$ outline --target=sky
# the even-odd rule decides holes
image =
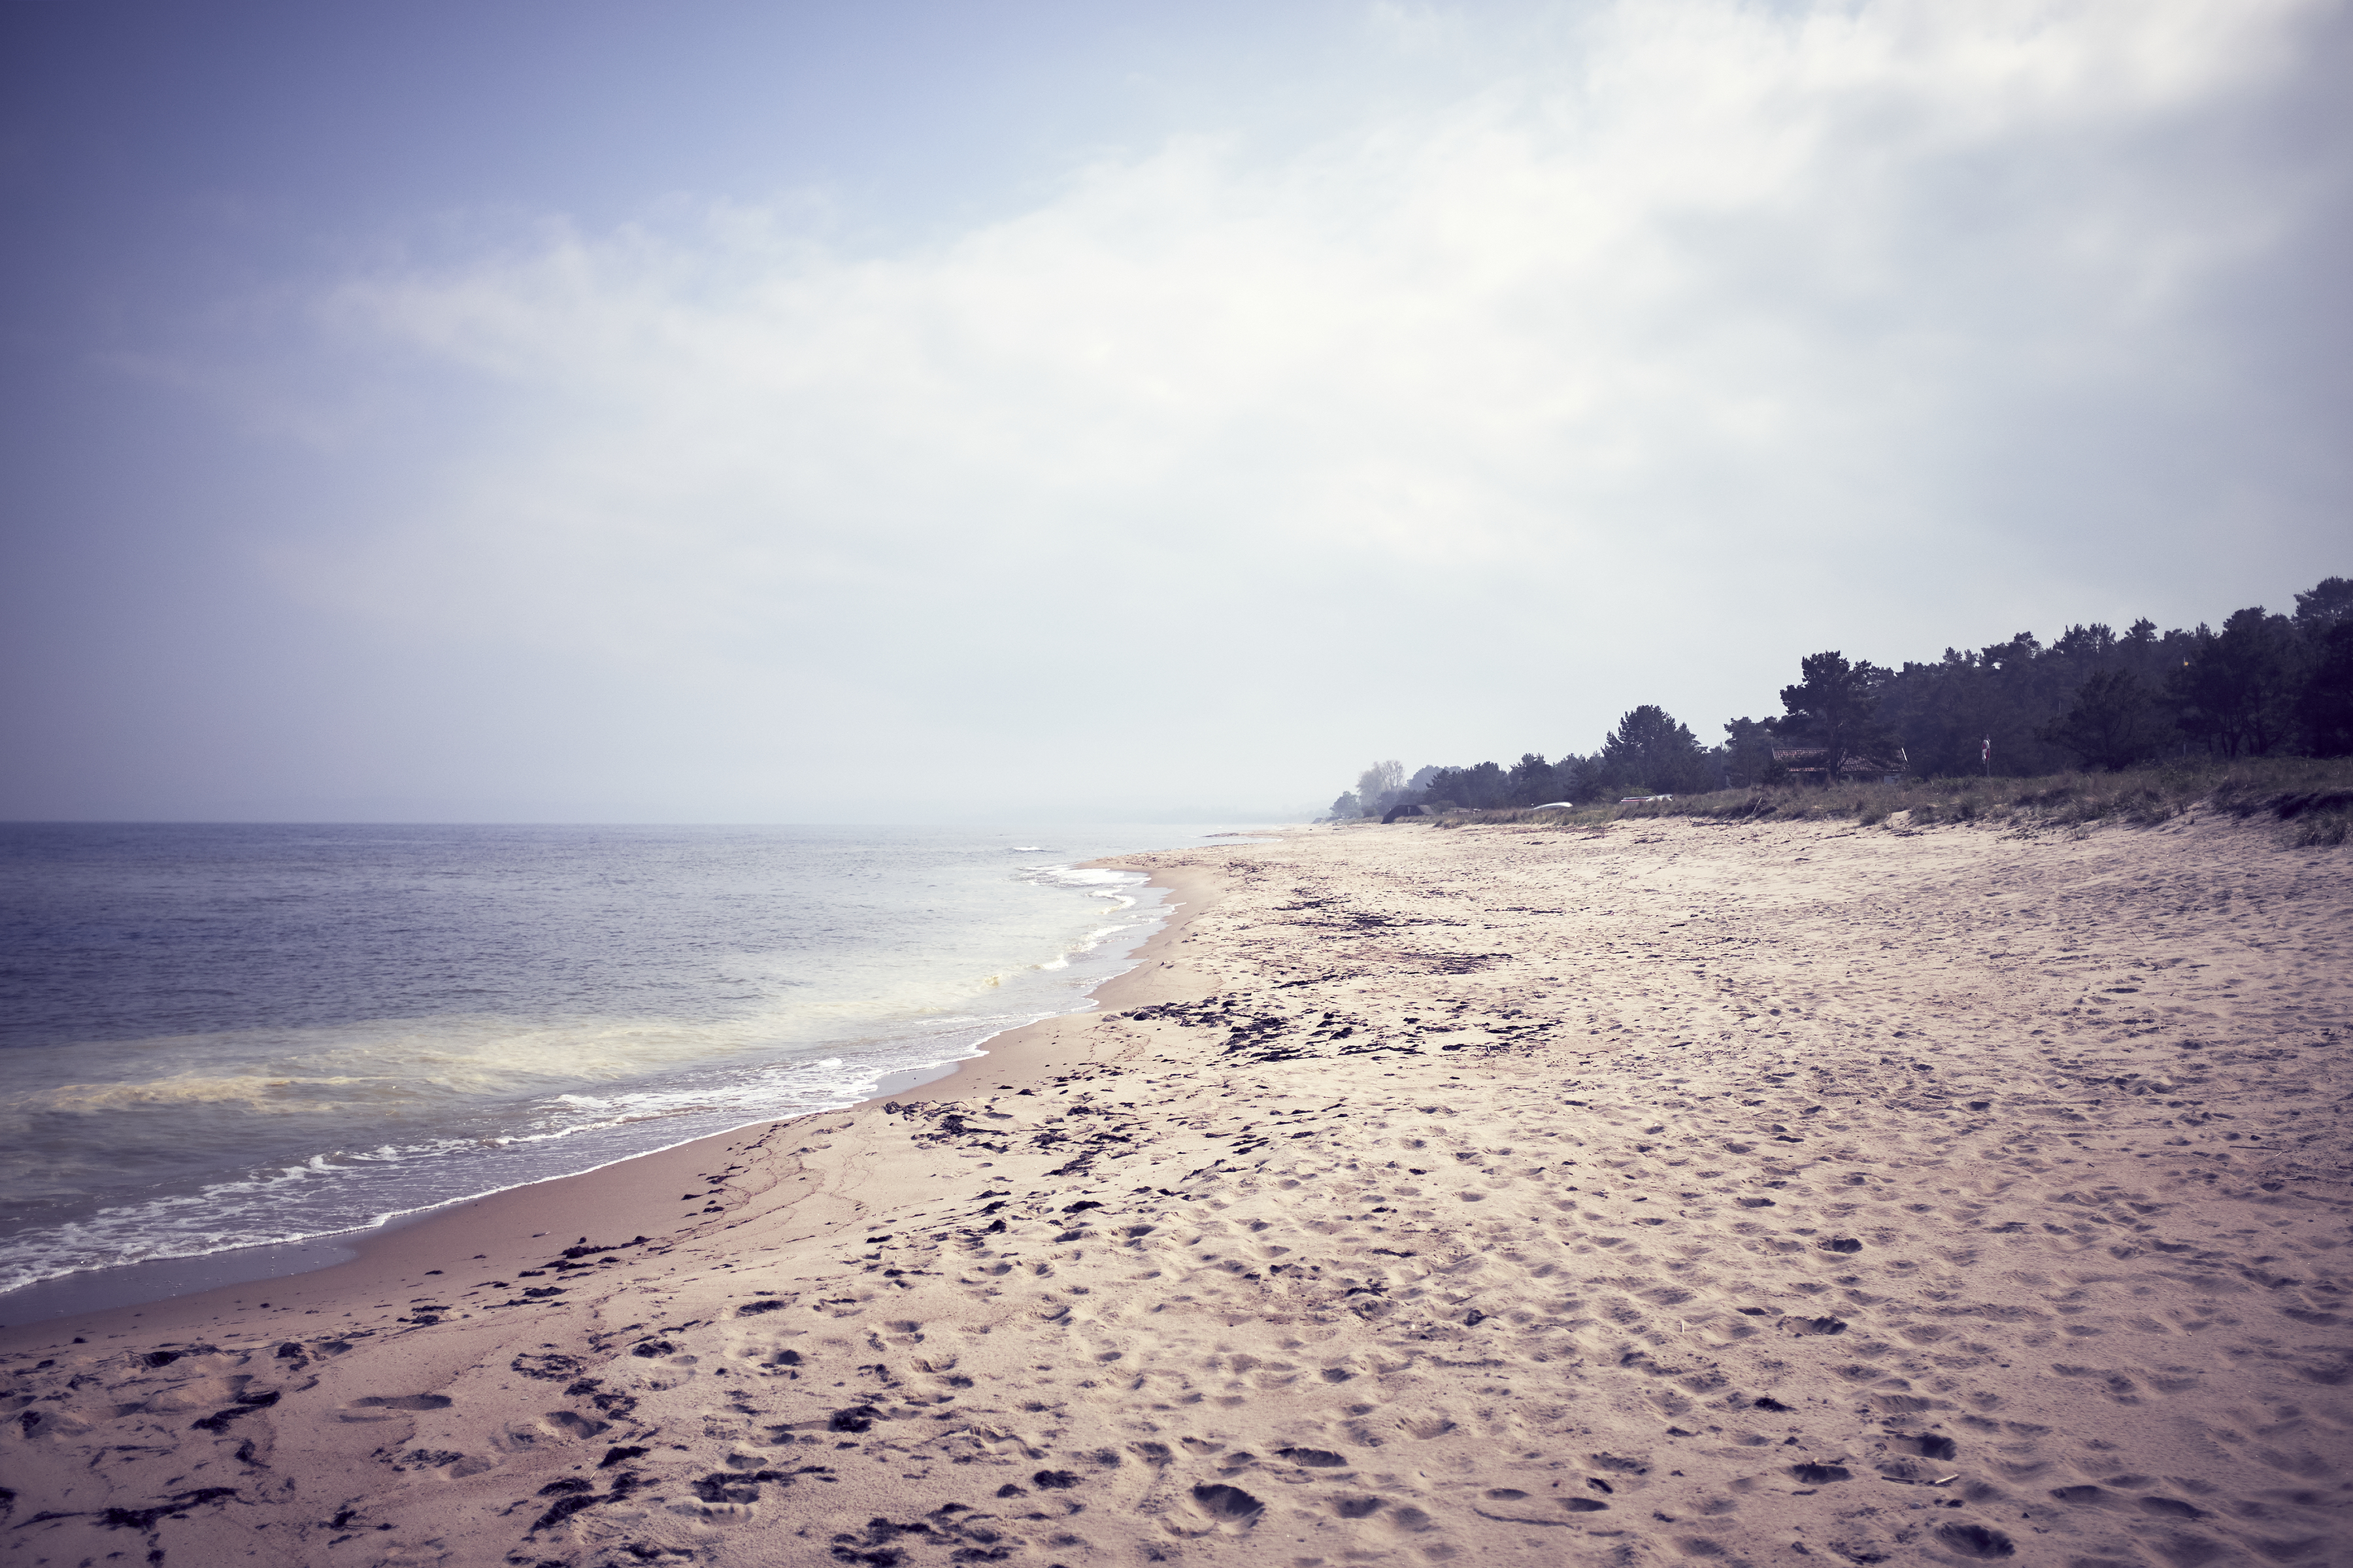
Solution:
[[[1708,739],[1728,717],[1773,711],[1802,654],[1831,647],[1887,665],[2089,621],[2194,626],[2353,568],[2353,5],[2286,0],[1491,4],[739,4],[416,0],[399,6],[0,0],[0,819],[864,822],[1288,817],[1325,804],[1377,757],[1415,766],[1590,751],[1624,710],[1658,702]]]

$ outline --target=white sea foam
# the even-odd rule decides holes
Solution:
[[[1107,886],[1140,886],[1148,879],[1140,873],[1112,868],[1074,867],[1067,865],[1046,864],[1021,868],[1033,880],[1051,885],[1074,888],[1091,888]]]

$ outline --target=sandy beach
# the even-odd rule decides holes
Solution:
[[[768,1125],[472,1204],[372,1241],[356,1261],[314,1273],[2,1331],[5,1561],[32,1564],[949,1563],[1977,1563],[2098,1568],[2353,1563],[2353,1334],[2348,1331],[2353,853],[2282,849],[2265,826],[2201,817],[2164,828],[2024,835],[1966,826],[1621,823],[1598,832],[1360,826],[1126,859],[1174,889],[1180,914],[1089,1012],[1031,1027],[929,1089],[852,1110]]]

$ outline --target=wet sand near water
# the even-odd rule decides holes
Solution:
[[[1979,1562],[2064,1565],[2340,1563],[2353,1553],[2353,1342],[2345,1304],[2353,858],[2229,823],[2074,836],[1660,822],[1577,833],[1364,826],[1125,860],[1176,882],[1187,910],[1092,1013],[1048,1022],[922,1093],[774,1125],[491,1199],[381,1239],[353,1265],[164,1304],[1,1331],[7,1561],[303,1563],[1240,1563]]]

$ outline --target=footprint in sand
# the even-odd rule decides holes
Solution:
[[[172,1385],[131,1408],[147,1413],[167,1415],[193,1409],[206,1409],[227,1404],[236,1398],[251,1380],[243,1377],[195,1379]]]
[[[1194,1522],[1189,1525],[1173,1519],[1163,1521],[1170,1532],[1183,1536],[1202,1536],[1213,1533],[1241,1534],[1252,1529],[1262,1518],[1265,1506],[1261,1500],[1239,1487],[1220,1482],[1196,1483],[1187,1495]]]
[[[1574,1516],[1607,1510],[1609,1505],[1598,1499],[1578,1498],[1558,1499],[1532,1498],[1529,1493],[1515,1488],[1489,1489],[1482,1494],[1484,1506],[1474,1505],[1474,1510],[1482,1517],[1504,1522],[1548,1527],[1568,1527],[1576,1522]],[[1572,1517],[1547,1517],[1549,1509]]]
[[[1996,1559],[2011,1557],[2016,1548],[2009,1536],[1999,1531],[1975,1524],[1956,1523],[1939,1527],[1935,1533],[1941,1545],[1961,1556],[1975,1559]]]
[[[1303,1447],[1285,1447],[1275,1450],[1277,1455],[1295,1465],[1310,1468],[1345,1468],[1350,1462],[1342,1454],[1325,1449]]]
[[[340,1420],[348,1423],[364,1423],[396,1419],[400,1414],[437,1411],[449,1408],[456,1402],[448,1396],[432,1393],[399,1395],[365,1396],[351,1401],[338,1415]]]
[[[586,1364],[579,1357],[557,1353],[542,1354],[526,1352],[516,1356],[510,1363],[511,1369],[525,1376],[546,1381],[565,1381],[576,1376]]]
[[[2132,1495],[2094,1483],[2054,1489],[2049,1493],[2054,1500],[2073,1507],[2085,1507],[2139,1513],[2162,1519],[2193,1521],[2208,1517],[2208,1511],[2182,1500],[2154,1494]],[[2119,1482],[2147,1481],[2146,1477],[2112,1478]]]

